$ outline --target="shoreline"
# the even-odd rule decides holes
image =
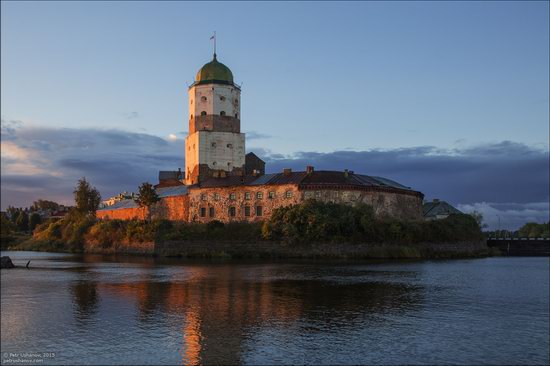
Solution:
[[[156,243],[151,242],[141,243],[117,243],[107,246],[85,243],[82,251],[72,251],[64,249],[63,243],[47,243],[30,240],[15,246],[2,249],[12,251],[27,251],[111,255],[126,255],[152,257],[171,257],[197,259],[219,258],[224,259],[340,259],[344,260],[367,259],[433,259],[474,258],[485,257],[499,254],[488,248],[485,241],[472,241],[448,243],[422,243],[414,244],[392,243],[301,243],[297,244],[271,241],[221,241],[175,240]]]

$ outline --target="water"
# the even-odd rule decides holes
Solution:
[[[326,263],[322,262],[268,263],[241,262],[219,263],[128,257],[79,256],[66,254],[24,252],[4,252],[12,257],[15,264],[24,265],[31,258],[31,270],[21,268],[1,271],[1,349],[4,365],[6,353],[55,353],[54,357],[42,358],[41,364],[187,364],[191,363],[268,364],[549,364],[549,258],[495,258],[463,260],[377,263]]]

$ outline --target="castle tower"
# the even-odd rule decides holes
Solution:
[[[195,81],[189,88],[189,133],[185,140],[185,184],[189,185],[198,183],[208,177],[223,177],[229,175],[243,175],[245,163],[245,135],[240,132],[240,89],[233,81],[233,75],[229,68],[217,61],[215,52],[213,60],[205,65],[198,71]]]

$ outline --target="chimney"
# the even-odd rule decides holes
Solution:
[[[290,175],[292,173],[292,169],[290,168],[284,168],[283,170],[283,174],[286,175]]]
[[[306,168],[307,175],[308,174],[310,174],[314,172],[314,167],[309,165]]]
[[[348,169],[346,169],[345,168],[344,173],[345,178],[348,178],[349,172],[348,174]]]

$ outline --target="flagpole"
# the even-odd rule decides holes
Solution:
[[[216,55],[216,31],[214,31],[214,55]]]

